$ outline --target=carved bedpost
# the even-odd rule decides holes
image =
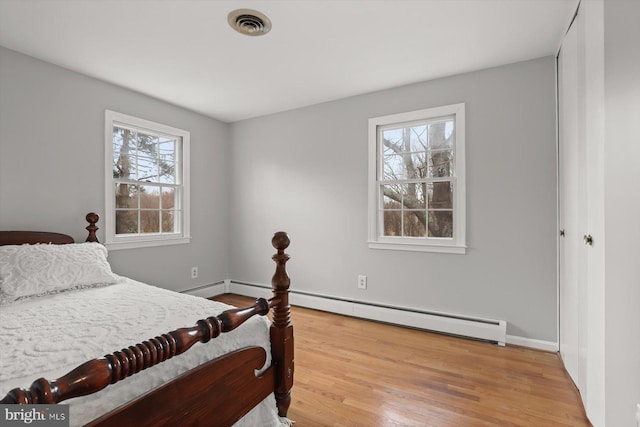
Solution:
[[[271,343],[272,359],[276,370],[275,375],[275,395],[279,416],[286,417],[291,400],[291,389],[293,385],[294,355],[293,326],[291,322],[289,299],[289,292],[290,280],[286,271],[286,263],[290,257],[283,251],[289,246],[290,242],[288,235],[284,232],[276,232],[272,240],[272,245],[277,249],[277,253],[271,258],[276,262],[276,270],[272,280],[272,288],[274,296],[273,316],[271,328]]]
[[[99,220],[99,215],[93,212],[91,212],[86,215],[86,221],[90,224],[86,228],[89,233],[86,242],[99,242],[96,235],[96,232],[99,228],[95,225]]]

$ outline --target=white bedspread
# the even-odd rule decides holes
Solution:
[[[43,377],[52,380],[61,376],[85,361],[96,358],[178,328],[193,326],[198,319],[215,315],[231,306],[158,288],[128,279],[121,283],[99,288],[73,291],[25,300],[0,308],[0,397],[15,387],[28,387],[36,378]],[[233,350],[252,345],[260,346],[266,349],[268,367],[271,358],[269,342],[268,321],[265,317],[254,316],[239,329],[222,335],[206,344],[198,343],[185,353],[108,387],[97,393],[63,402],[69,404],[71,426],[80,426],[185,372],[191,368]],[[235,425],[239,426],[280,426],[274,398],[273,394]]]

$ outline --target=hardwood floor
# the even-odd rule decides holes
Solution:
[[[556,354],[514,346],[505,347],[307,309],[292,307],[292,317],[295,329],[295,378],[289,417],[296,421],[295,427],[320,426],[385,426],[426,426],[449,427],[500,426],[590,426],[577,391]],[[234,295],[223,295],[215,299],[239,306],[251,304],[253,299]]]

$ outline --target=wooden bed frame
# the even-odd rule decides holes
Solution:
[[[256,376],[255,371],[263,366],[266,360],[265,350],[260,347],[247,347],[222,356],[187,372],[158,388],[98,418],[86,425],[107,427],[117,425],[156,426],[173,426],[177,425],[230,426],[243,416],[270,394],[274,393],[280,418],[286,417],[291,398],[294,365],[293,354],[293,330],[288,299],[290,280],[284,267],[290,256],[284,252],[291,242],[285,232],[276,232],[271,242],[278,252],[272,257],[276,264],[276,270],[272,280],[273,298],[267,300],[260,298],[250,307],[227,310],[219,315],[200,320],[193,327],[181,328],[107,355],[102,358],[88,361],[56,380],[37,379],[28,389],[13,388],[0,402],[4,404],[55,404],[71,398],[90,394],[186,351],[197,342],[205,343],[222,333],[231,331],[256,314],[265,315],[272,310],[270,333],[272,364],[262,375]],[[62,244],[75,243],[72,237],[57,233],[18,231],[0,231],[0,245],[45,243]],[[85,217],[89,223],[87,241],[96,242],[98,214],[90,213]]]

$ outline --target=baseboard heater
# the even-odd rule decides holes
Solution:
[[[293,305],[378,321],[412,327],[442,333],[494,342],[504,347],[506,340],[506,321],[477,318],[461,315],[437,312],[432,312],[358,301],[335,297],[290,290],[290,303]],[[244,296],[269,298],[271,294],[271,288],[265,285],[235,281],[228,281],[228,292]]]

